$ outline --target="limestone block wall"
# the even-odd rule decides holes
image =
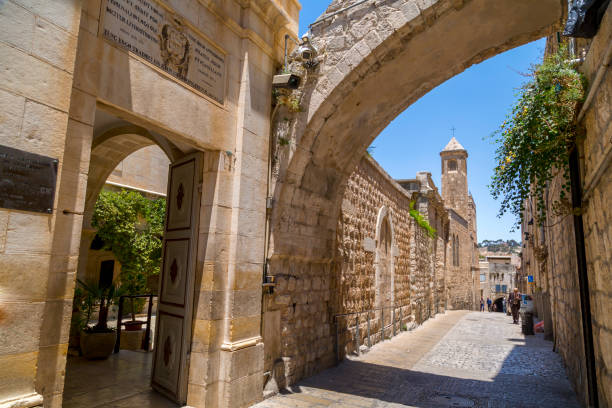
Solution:
[[[223,107],[199,94],[167,74],[102,38],[99,28],[105,11],[100,0],[27,1],[13,0],[0,2],[0,144],[59,159],[56,197],[52,216],[0,209],[0,405],[32,407],[44,402],[45,407],[61,407],[72,302],[88,183],[105,182],[91,161],[92,149],[109,128],[126,125],[147,129],[174,146],[178,153],[205,151],[197,267],[197,303],[190,360],[188,403],[194,406],[245,406],[261,399],[263,348],[260,335],[261,277],[264,241],[267,169],[271,91],[271,78],[282,59],[284,34],[296,35],[299,4],[295,0],[211,1],[166,0],[165,4],[223,50],[226,58],[225,94]]]
[[[609,66],[612,49],[612,8],[609,6],[601,26],[591,45],[584,64],[583,69],[591,84],[593,97],[584,118],[586,133],[581,152],[584,157],[582,174],[584,210],[584,230],[591,303],[591,307],[598,385],[601,406],[612,406],[612,312],[612,254],[612,101],[612,74]],[[598,76],[602,82],[596,83]]]
[[[349,179],[344,193],[342,208],[338,222],[335,260],[333,266],[333,290],[338,294],[333,308],[334,314],[370,311],[370,326],[372,344],[381,341],[384,337],[381,327],[392,325],[392,307],[396,307],[399,320],[399,308],[402,308],[404,321],[408,323],[415,320],[409,316],[411,312],[410,301],[410,264],[409,253],[413,230],[408,213],[410,197],[401,189],[395,187],[387,174],[370,158],[366,156],[359,164]],[[338,318],[338,328],[341,333],[340,339],[341,355],[355,351],[355,335],[356,315]],[[386,259],[383,255],[385,251],[379,218],[388,218],[391,228],[391,259]],[[367,315],[362,315],[360,321],[360,344],[367,344]],[[382,285],[388,280],[393,281],[392,285]],[[393,299],[389,302],[384,302],[380,299]],[[384,312],[376,310],[385,307]],[[387,334],[394,330],[388,329]],[[399,329],[399,322],[395,327]]]
[[[584,232],[594,346],[596,372],[600,406],[612,406],[612,301],[612,289],[610,277],[612,273],[612,214],[610,210],[612,201],[612,133],[611,118],[612,78],[609,65],[612,45],[612,9],[608,8],[598,32],[590,44],[583,42],[578,44],[588,50],[585,61],[580,68],[589,80],[589,94],[583,108],[582,123],[586,131],[585,136],[579,143],[583,205]],[[561,218],[548,215],[545,228],[539,228],[536,221],[531,225],[526,224],[533,216],[528,205],[522,232],[529,232],[523,248],[523,275],[534,275],[536,288],[528,287],[530,291],[536,290],[536,299],[542,297],[541,304],[546,305],[546,298],[550,299],[551,316],[556,348],[563,357],[574,386],[584,404],[588,402],[584,342],[581,317],[573,217]],[[548,194],[548,204],[558,197],[562,180],[557,178],[551,183]]]
[[[332,328],[332,310],[330,304],[332,295],[330,290],[331,266],[329,262],[312,263],[290,258],[284,259],[273,259],[271,267],[284,273],[275,276],[276,286],[272,295],[265,297],[265,316],[278,314],[278,331],[274,331],[264,338],[266,346],[266,371],[274,370],[273,374],[279,387],[285,387],[334,364],[335,358]],[[279,344],[268,348],[268,343],[276,343],[279,337]],[[267,324],[270,319],[265,319]]]
[[[415,200],[420,211],[435,226],[434,205],[417,193],[409,193],[400,186],[370,157],[365,155],[349,179],[345,189],[336,232],[337,236],[332,274],[332,293],[336,293],[332,307],[334,314],[346,314],[370,311],[370,343],[374,344],[399,332],[401,328],[408,328],[421,323],[433,315],[436,309],[434,303],[444,292],[444,238],[439,235],[437,239],[430,238],[424,229],[418,226],[409,214],[410,202]],[[339,331],[340,357],[356,351],[357,343],[367,346],[368,314],[364,313],[357,319],[356,315],[338,318],[336,327]],[[384,239],[381,235],[381,220],[386,217],[391,221],[392,235],[390,268],[381,265]],[[393,281],[391,286],[383,286],[386,281],[383,274]],[[355,341],[357,321],[359,323],[359,340]],[[392,298],[392,302],[383,303],[377,297],[387,299]],[[390,296],[382,291],[392,291]],[[377,310],[384,306],[384,312]]]
[[[273,328],[277,323],[281,344],[275,345],[273,332],[264,340],[266,344],[265,370],[271,372],[279,387],[287,386],[303,378],[334,364],[338,355],[356,352],[356,315],[333,317],[340,314],[370,311],[370,340],[373,344],[400,332],[400,328],[410,328],[421,323],[437,312],[442,312],[447,302],[445,296],[446,240],[448,225],[448,216],[437,193],[425,195],[411,194],[401,187],[370,156],[364,156],[350,177],[345,188],[337,221],[333,260],[317,262],[290,257],[273,257],[269,269],[275,271],[276,286],[272,294],[265,297],[265,324]],[[422,213],[435,225],[439,225],[441,232],[436,239],[431,239],[409,214],[410,202],[416,199]],[[386,257],[382,252],[381,226],[384,219],[389,220],[391,240]],[[359,344],[367,345],[367,314],[361,313],[359,320]],[[388,305],[383,313],[373,310]]]
[[[448,261],[447,266],[447,281],[446,290],[450,309],[464,309],[471,310],[475,308],[474,299],[474,292],[475,288],[474,281],[472,274],[473,243],[471,239],[468,222],[453,210],[449,210],[450,216],[449,233],[451,237],[455,235],[458,254],[458,263],[453,263],[453,254],[452,241],[450,238],[447,256]]]
[[[67,348],[69,316],[67,321],[60,319],[52,326],[44,316],[70,314],[71,298],[65,293],[72,292],[79,240],[74,228],[80,221],[80,215],[61,213],[62,208],[75,208],[67,196],[76,197],[83,193],[85,177],[77,142],[68,140],[67,134],[81,127],[71,111],[71,93],[75,64],[76,45],[81,13],[81,2],[77,0],[54,2],[36,2],[24,0],[11,0],[0,3],[0,124],[0,144],[53,158],[58,160],[58,174],[53,214],[46,214],[0,209],[0,406],[36,406],[52,402],[61,391],[62,382],[54,381],[56,371],[61,370]]]

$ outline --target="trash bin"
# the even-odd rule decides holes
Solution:
[[[534,335],[533,312],[534,311],[533,298],[529,295],[523,295],[520,310],[520,314],[522,325],[522,333],[526,335]]]
[[[531,312],[525,312],[521,314],[522,328],[521,326],[522,332],[523,334],[528,335],[534,335],[533,313]]]

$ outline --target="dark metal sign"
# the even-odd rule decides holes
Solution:
[[[59,160],[0,145],[0,208],[12,209],[45,213],[53,213],[53,208]]]

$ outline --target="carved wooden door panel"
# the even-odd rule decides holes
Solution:
[[[152,384],[153,388],[181,404],[186,403],[189,355],[190,351],[197,249],[202,172],[202,153],[194,153],[171,164],[169,170],[166,219],[163,243],[163,250],[156,326],[155,347],[153,361]]]

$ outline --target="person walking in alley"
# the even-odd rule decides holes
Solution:
[[[518,288],[514,288],[512,293],[510,295],[509,300],[514,324],[518,324],[519,316],[519,312],[521,299],[521,295],[518,290]]]
[[[480,303],[480,311],[483,312],[484,312],[484,300],[481,296]]]
[[[487,300],[487,304],[488,312],[491,312],[491,308],[492,302],[490,298],[488,296]]]

